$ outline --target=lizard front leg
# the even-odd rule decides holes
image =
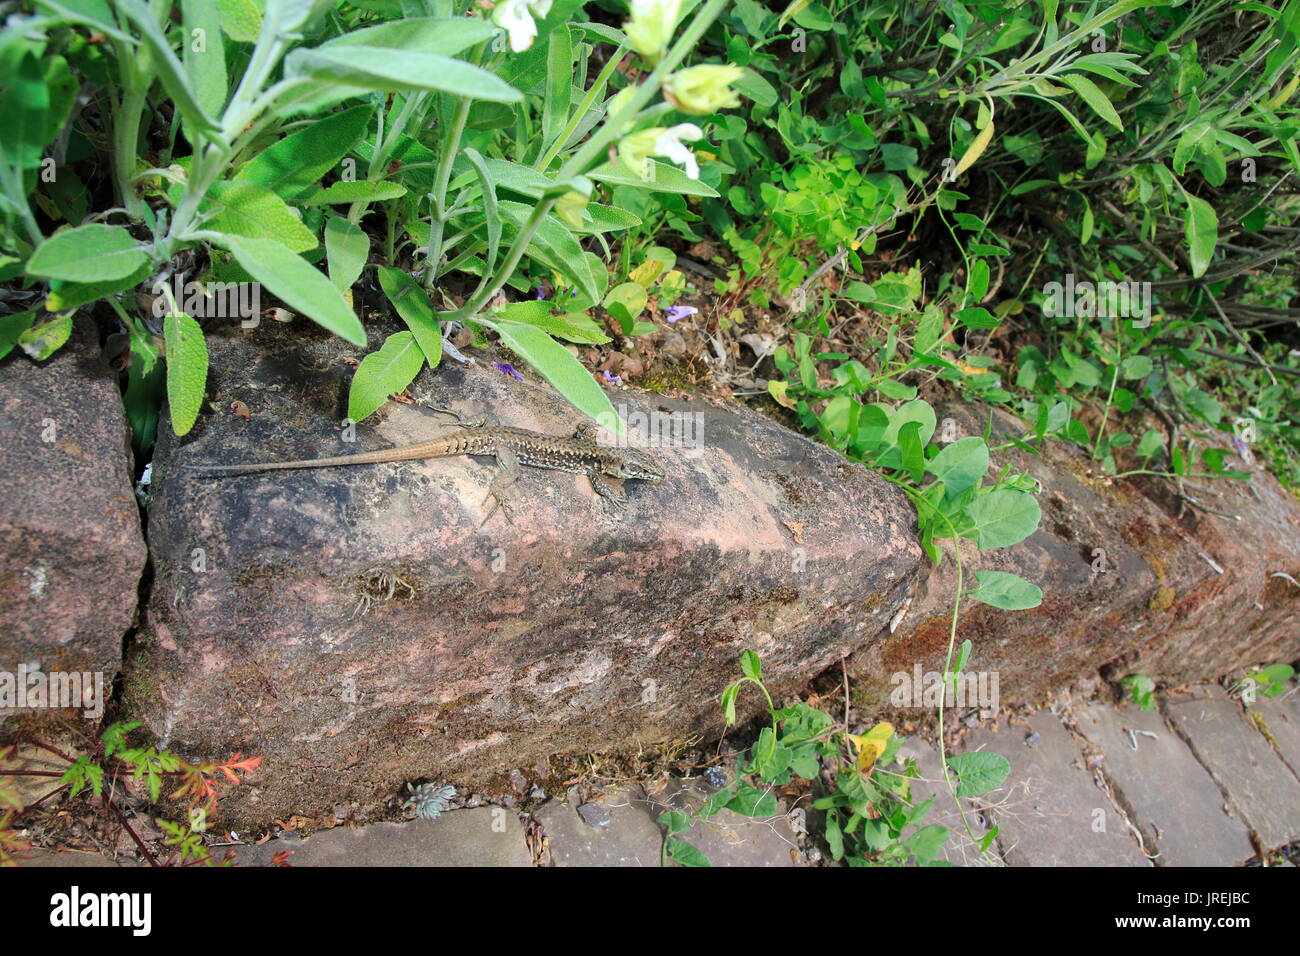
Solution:
[[[621,507],[625,502],[625,495],[615,491],[605,479],[602,473],[593,468],[587,472],[592,488],[597,494],[616,508]]]
[[[515,452],[507,445],[501,444],[497,447],[495,455],[499,470],[490,486],[488,496],[484,500],[484,506],[490,498],[494,504],[479,527],[486,524],[499,507],[502,510],[508,521],[512,521],[512,509],[504,494],[505,489],[516,481],[520,474],[520,466]]]

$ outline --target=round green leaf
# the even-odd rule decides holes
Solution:
[[[973,523],[973,531],[980,551],[1011,546],[1025,539],[1036,530],[1041,517],[1040,505],[1032,494],[1015,489],[1001,489],[978,497],[969,505],[967,512]]]
[[[943,483],[946,497],[952,498],[977,485],[987,473],[989,465],[989,455],[988,448],[982,437],[973,436],[960,439],[944,448],[934,459],[927,464],[926,470]]]
[[[1022,610],[1037,607],[1041,604],[1043,595],[1040,588],[1012,573],[993,570],[981,570],[974,573],[979,586],[975,589],[967,592],[967,597],[985,604],[1005,610]]]
[[[989,792],[1001,786],[1009,775],[1011,767],[1007,759],[999,754],[985,751],[958,754],[948,758],[948,766],[958,776],[957,797],[962,798],[975,797]]]

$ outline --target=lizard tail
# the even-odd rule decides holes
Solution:
[[[303,460],[229,465],[186,465],[186,469],[199,472],[201,476],[244,474],[282,470],[291,470],[390,462],[428,458],[438,450],[423,444],[400,449],[385,449],[352,455]]]

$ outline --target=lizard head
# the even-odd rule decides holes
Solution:
[[[663,479],[664,473],[658,466],[647,457],[624,451],[621,461],[614,467],[612,477],[623,479],[636,479],[650,481],[658,481]]]

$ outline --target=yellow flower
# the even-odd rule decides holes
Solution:
[[[681,0],[631,0],[631,18],[625,25],[625,32],[633,48],[652,64],[657,64],[665,52],[675,30],[680,13]]]
[[[729,65],[700,65],[676,72],[670,76],[664,85],[665,98],[674,108],[692,115],[709,115],[722,109],[739,106],[740,102],[736,92],[729,86],[745,73],[741,67]]]

